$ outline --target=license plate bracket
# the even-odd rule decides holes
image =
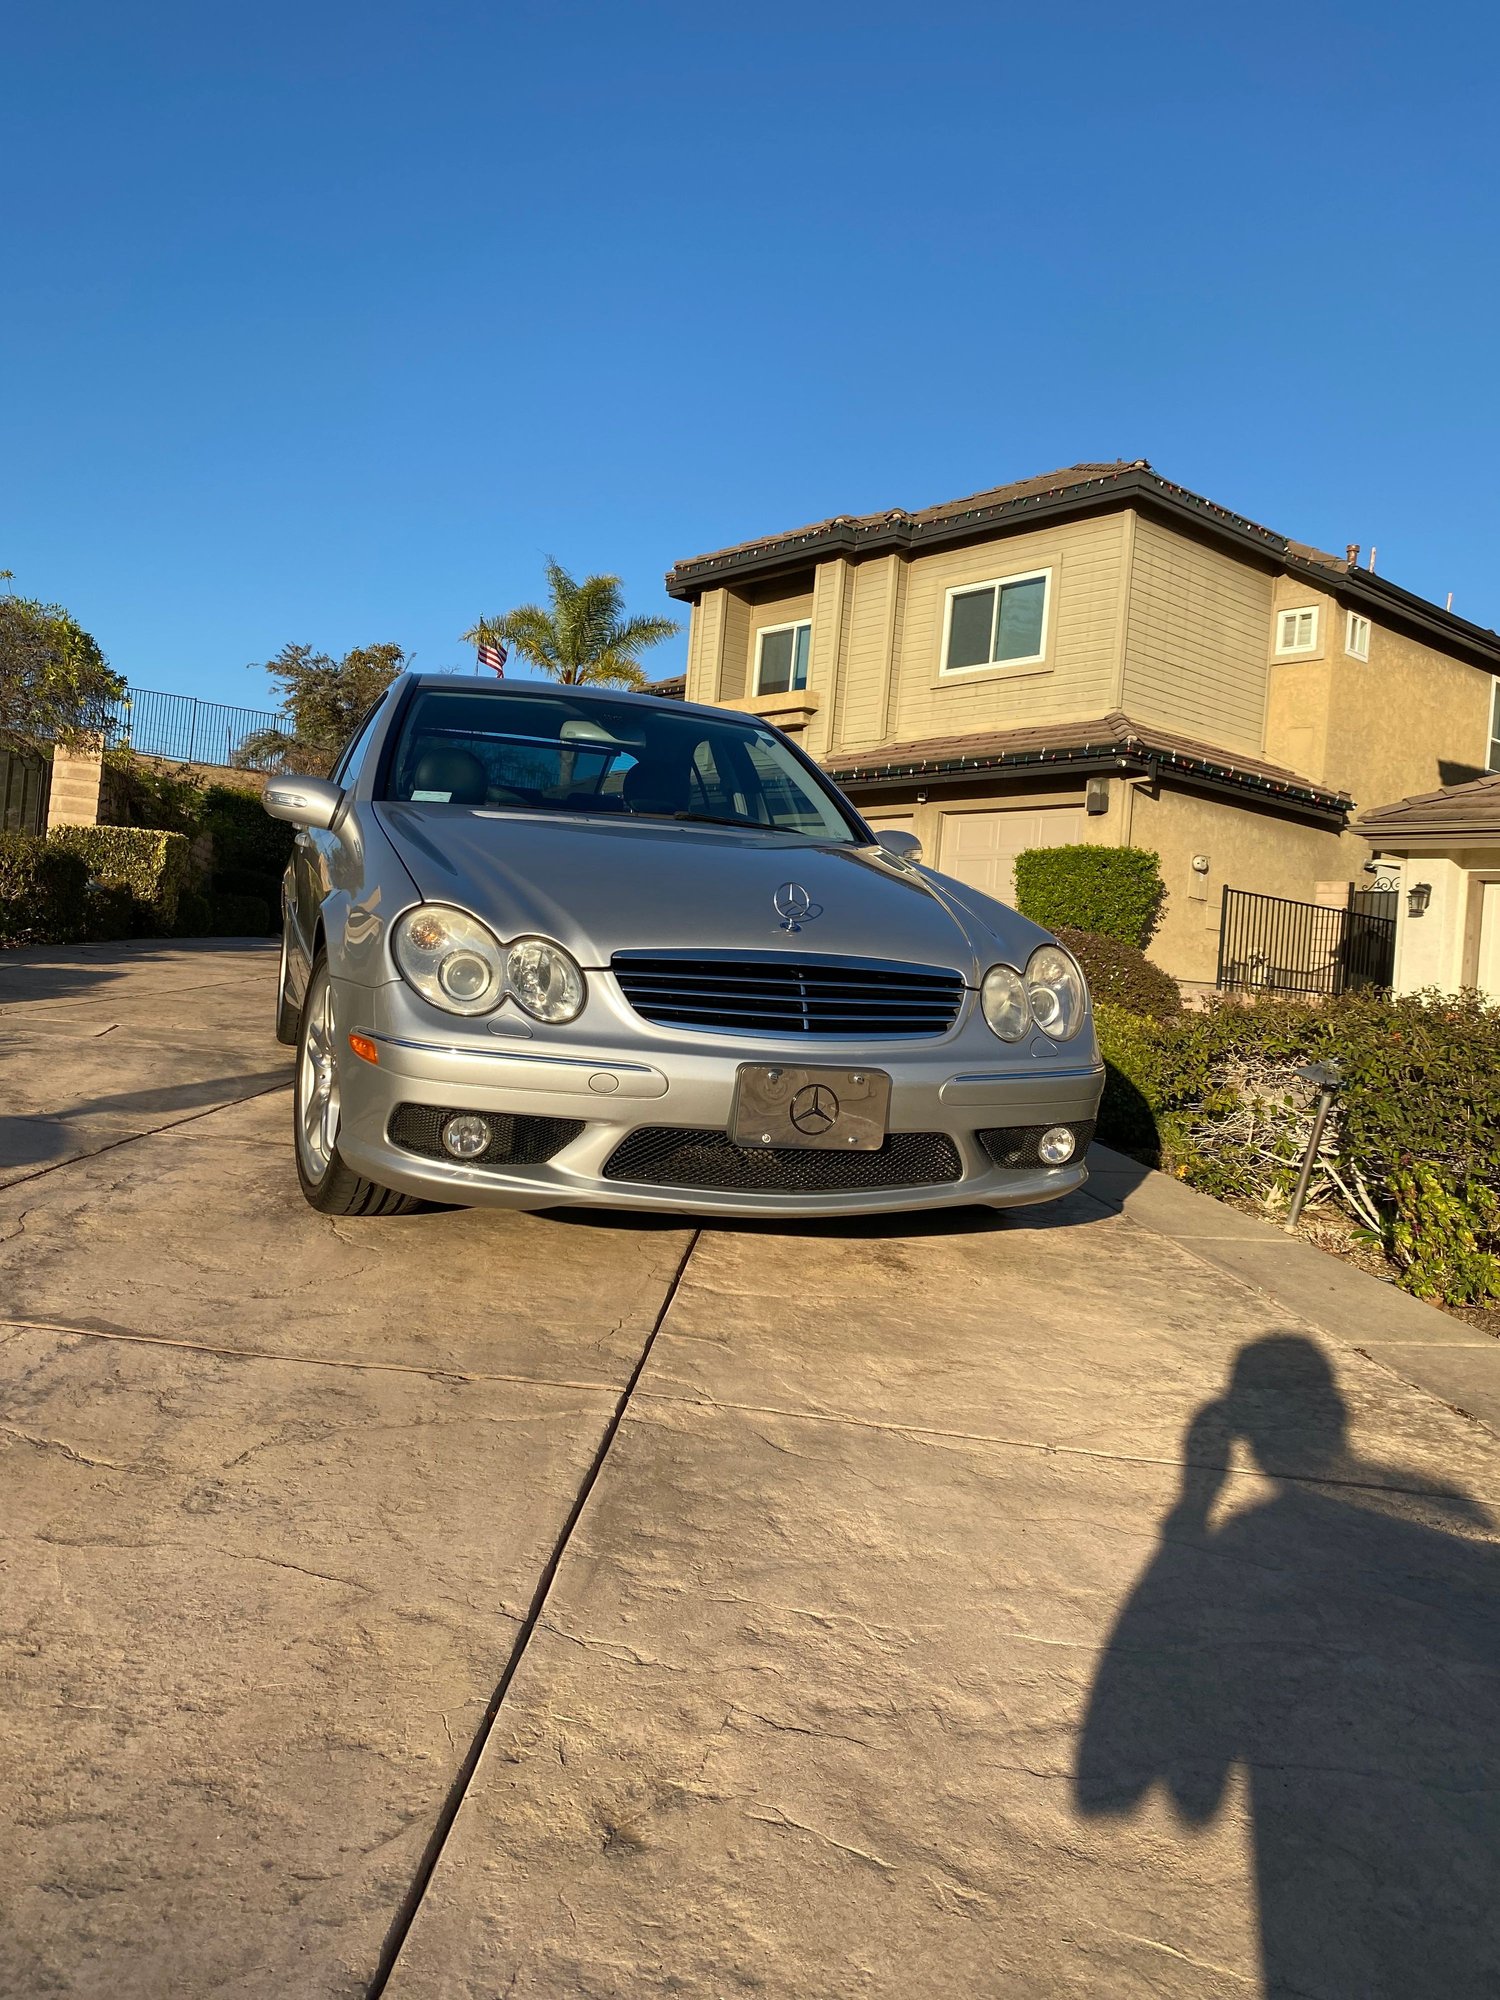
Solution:
[[[744,1064],[739,1067],[729,1135],[739,1145],[758,1148],[792,1148],[841,1151],[876,1151],[883,1143],[887,1130],[891,1085],[888,1073],[866,1068],[807,1067],[788,1064]]]

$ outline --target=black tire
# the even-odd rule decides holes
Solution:
[[[407,1213],[420,1206],[416,1199],[362,1177],[346,1164],[337,1147],[339,1108],[337,1076],[337,1037],[332,1031],[332,1001],[326,956],[320,950],[314,962],[297,1028],[293,1096],[293,1139],[299,1182],[306,1201],[319,1213],[342,1216],[392,1216]]]
[[[282,935],[275,1026],[275,1039],[284,1046],[297,1046],[299,1038],[300,1010],[288,999],[287,980],[289,958],[284,921]]]

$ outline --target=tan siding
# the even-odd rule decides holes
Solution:
[[[1143,518],[1138,521],[1132,570],[1122,707],[1135,720],[1152,722],[1212,744],[1259,754],[1262,749],[1272,597],[1271,576]]]
[[[717,699],[723,701],[742,700],[749,691],[749,643],[751,608],[746,601],[733,593],[726,592],[722,652]]]
[[[1111,706],[1122,584],[1123,514],[1115,514],[1034,533],[1014,535],[966,549],[917,558],[909,565],[901,623],[900,672],[888,719],[887,740],[907,740],[1049,720],[1101,716]],[[941,676],[941,652],[947,591],[956,587],[1041,568],[1052,570],[1047,658],[1040,670]]]
[[[693,607],[690,620],[686,696],[690,701],[712,703],[718,699],[718,669],[722,639],[723,613],[726,593],[721,589],[707,591]]]
[[[815,757],[825,754],[831,742],[845,620],[845,604],[849,567],[843,558],[834,558],[818,566],[815,577],[809,662],[809,691],[819,704],[806,733],[805,748]]]
[[[861,747],[881,740],[881,724],[885,703],[886,676],[889,670],[893,610],[900,557],[894,555],[854,566],[851,575],[851,598],[847,615],[847,639],[835,739],[841,748]]]

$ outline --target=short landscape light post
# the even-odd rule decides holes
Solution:
[[[1318,1153],[1332,1100],[1344,1081],[1337,1061],[1299,1065],[1294,1073],[1319,1088],[1320,1094],[1311,1132],[1301,1167],[1288,1221],[1284,1226],[1287,1233],[1295,1232],[1305,1201],[1313,1165]]]

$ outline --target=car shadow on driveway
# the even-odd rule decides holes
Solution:
[[[86,1137],[91,1121],[102,1121],[104,1131],[130,1137],[133,1130],[143,1133],[175,1121],[182,1114],[226,1104],[290,1085],[290,1063],[274,1070],[231,1075],[102,1096],[50,1113],[0,1117],[0,1170],[29,1169],[64,1161],[89,1148]]]
[[[1243,1769],[1252,1822],[1266,1994],[1336,2000],[1451,2000],[1500,1990],[1500,1557],[1485,1510],[1463,1493],[1360,1458],[1349,1448],[1347,1408],[1325,1355],[1305,1336],[1284,1333],[1250,1342],[1236,1356],[1225,1393],[1198,1409],[1185,1436],[1180,1497],[1161,1523],[1159,1547],[1117,1620],[1092,1687],[1074,1777],[1075,1804],[1087,1817],[1129,1816],[1158,1785],[1188,1827],[1208,1824],[1220,1810],[1231,1768]],[[1273,1491],[1214,1520],[1238,1442]]]

